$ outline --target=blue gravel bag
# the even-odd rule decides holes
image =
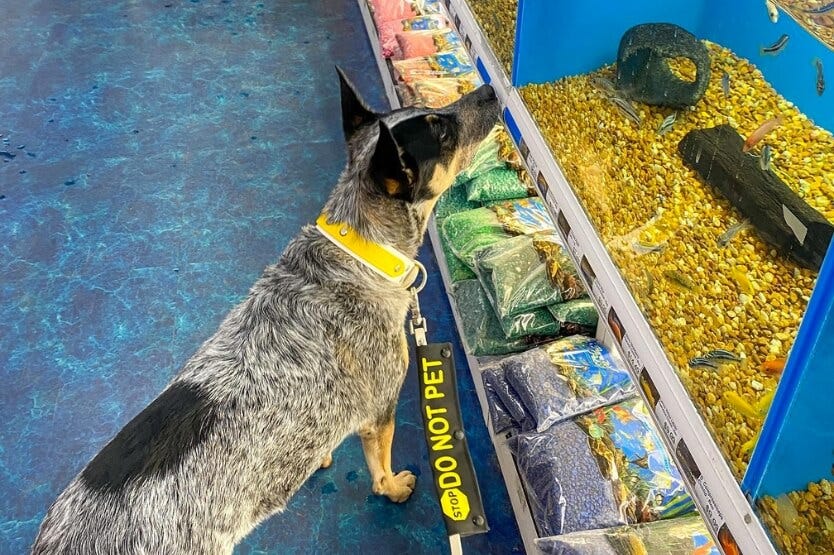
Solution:
[[[639,553],[658,555],[721,555],[700,515],[691,516],[648,523],[574,533],[537,539],[535,544],[542,555],[632,555]]]
[[[507,358],[502,362],[507,380],[517,393],[535,422],[536,431],[542,432],[556,423],[587,411],[635,396],[636,390],[628,372],[615,363],[607,349],[592,338],[583,336],[571,336],[518,355]]]
[[[493,392],[500,403],[501,408],[506,412],[510,419],[509,426],[500,411],[493,419],[492,410],[492,405],[490,405],[491,416],[494,432],[499,433],[511,427],[518,428],[525,431],[533,428],[533,421],[516,393],[505,379],[504,369],[499,362],[485,366],[482,370],[482,379],[487,390]]]
[[[647,409],[641,400],[630,400],[619,404],[599,409],[555,425],[543,433],[528,433],[517,436],[514,445],[519,469],[525,481],[541,534],[552,535],[674,518],[695,513],[694,504],[651,422]],[[534,472],[545,467],[543,459],[552,459],[547,468],[552,469],[551,480],[558,483],[566,502],[561,527],[545,510],[553,495],[552,487],[536,489],[534,484],[548,483]]]
[[[516,461],[527,491],[534,517],[540,536],[549,536],[583,530],[603,528],[626,524],[626,519],[614,495],[613,487],[601,471],[588,441],[588,436],[582,428],[572,421],[567,421],[553,427],[545,433],[523,433],[514,438],[510,445],[516,454]]]

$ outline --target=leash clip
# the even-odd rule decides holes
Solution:
[[[409,321],[409,329],[410,333],[415,339],[416,346],[423,346],[427,345],[427,324],[426,319],[422,316],[419,303],[418,293],[424,289],[427,281],[427,273],[425,267],[418,261],[415,262],[419,270],[423,275],[423,279],[419,286],[412,286],[409,290],[412,296],[411,309],[411,317]]]

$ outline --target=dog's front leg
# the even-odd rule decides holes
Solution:
[[[364,452],[372,480],[372,489],[375,494],[387,496],[392,502],[401,503],[408,499],[415,487],[416,477],[409,471],[402,471],[393,475],[391,463],[391,453],[395,421],[392,409],[389,417],[381,424],[375,424],[366,426],[361,429],[359,434],[361,438]]]

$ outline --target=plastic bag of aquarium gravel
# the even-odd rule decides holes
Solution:
[[[684,517],[642,524],[623,526],[599,530],[593,530],[537,539],[535,544],[542,555],[632,555],[636,553],[643,553],[655,555],[678,555],[682,554],[719,555],[720,553],[702,519],[698,514]]]
[[[584,296],[585,292],[574,266],[554,231],[545,231],[502,240],[477,251],[473,257],[475,271],[490,296],[496,311],[501,317],[505,317]]]
[[[448,216],[456,213],[479,208],[479,204],[468,200],[466,196],[466,189],[464,184],[455,183],[439,197],[434,209],[434,215],[437,220],[442,220]]]
[[[450,282],[454,284],[466,280],[476,280],[476,275],[451,251],[446,243],[441,239],[441,245],[444,255],[446,265],[449,275]]]
[[[477,73],[474,72],[457,77],[425,79],[408,84],[414,98],[414,105],[432,108],[438,108],[443,107],[454,102],[464,95],[481,85],[482,83]]]
[[[547,307],[557,322],[563,325],[568,324],[575,324],[591,328],[595,328],[598,323],[599,316],[595,306],[591,300],[587,298],[582,298],[552,305]]]
[[[484,385],[487,401],[489,406],[490,420],[494,433],[499,434],[512,428],[523,429],[529,429],[532,422],[523,405],[514,390],[510,387],[505,378],[503,369],[499,361],[481,366],[481,377]]]
[[[393,66],[402,81],[408,84],[427,78],[437,78],[456,77],[471,73],[474,69],[465,50],[459,48],[453,51],[434,54],[429,56],[391,61]]]
[[[683,516],[694,513],[694,505],[682,482],[680,475],[663,447],[642,400],[631,400],[601,408],[555,425],[545,432],[521,434],[515,442],[518,462],[533,497],[541,510],[552,494],[552,489],[535,487],[543,480],[538,475],[530,476],[529,469],[549,465],[552,480],[558,483],[565,501],[561,528],[547,513],[538,513],[543,534],[553,535]]]
[[[382,53],[385,58],[389,58],[395,55],[398,49],[398,44],[396,38],[397,33],[413,31],[422,31],[443,29],[448,27],[448,22],[445,17],[438,15],[425,15],[427,16],[412,17],[404,19],[399,18],[381,23],[377,20],[377,27],[380,43]]]
[[[581,427],[572,421],[566,421],[543,433],[523,433],[509,440],[516,457],[516,463],[527,493],[534,519],[540,536],[551,536],[574,531],[609,527],[626,524],[626,520],[619,507],[612,485],[600,470],[586,434]]]
[[[499,157],[499,151],[501,147],[499,140],[499,135],[503,129],[502,125],[498,123],[490,132],[478,147],[469,165],[456,176],[456,181],[460,183],[465,183],[493,169],[506,167],[506,165]]]
[[[474,256],[476,252],[499,241],[510,237],[529,234],[539,231],[552,230],[553,225],[544,206],[538,196],[533,198],[507,201],[491,206],[454,214],[445,218],[441,226],[441,234],[452,250],[467,266],[474,270]]]
[[[508,339],[519,339],[525,337],[535,337],[538,344],[545,338],[557,336],[561,331],[561,327],[546,309],[540,308],[528,312],[506,317],[498,318],[505,335]]]
[[[508,340],[486,296],[477,280],[464,280],[453,285],[453,294],[458,310],[461,316],[464,339],[472,355],[478,356],[499,355],[522,351],[531,345],[532,338]]]
[[[530,197],[536,194],[531,183],[522,181],[517,171],[503,165],[480,174],[466,182],[467,200],[474,202],[484,202],[498,200],[507,200]]]
[[[412,58],[431,55],[436,53],[449,51],[462,46],[459,38],[456,32],[448,28],[435,30],[409,31],[396,34],[396,39],[403,58]]]
[[[541,432],[561,421],[592,409],[633,397],[636,390],[627,371],[617,366],[606,348],[593,339],[585,336],[570,336],[503,360],[506,379],[522,401],[535,423],[535,429]]]

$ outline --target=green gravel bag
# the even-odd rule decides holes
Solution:
[[[561,326],[546,309],[542,308],[530,312],[500,319],[499,321],[505,336],[509,339],[520,339],[527,336],[550,337],[558,335],[561,330]]]
[[[537,197],[504,202],[491,207],[472,210],[451,215],[444,219],[441,226],[441,236],[455,255],[470,268],[474,270],[474,254],[481,249],[513,236],[530,234],[535,232],[555,229],[541,200]]]
[[[453,285],[453,295],[462,320],[463,333],[465,342],[471,353],[476,356],[501,355],[525,350],[534,343],[534,338],[507,339],[500,322],[497,318],[478,280],[465,280]]]
[[[471,202],[485,202],[499,200],[508,200],[528,197],[534,195],[535,191],[520,179],[517,171],[506,167],[501,167],[490,170],[472,179],[465,184],[467,200]]]
[[[440,241],[449,275],[452,284],[465,280],[473,280],[477,277],[474,272],[461,261],[451,250],[443,238],[441,237]]]
[[[467,189],[465,184],[456,182],[440,196],[435,206],[434,213],[437,220],[442,220],[448,216],[456,213],[474,209],[480,206],[478,203],[467,200]]]
[[[495,126],[488,136],[483,140],[474,154],[472,162],[456,176],[456,183],[463,184],[493,169],[506,167],[505,162],[500,158],[499,153],[501,146],[499,138],[499,134],[502,130],[501,124]]]
[[[554,231],[545,231],[506,239],[479,250],[474,255],[475,271],[487,291],[499,317],[504,318],[579,297],[585,294],[575,267],[563,247],[560,240]]]
[[[548,306],[547,308],[557,322],[561,324],[575,324],[588,327],[596,327],[598,322],[599,316],[597,311],[592,301],[587,298],[581,298],[558,304]]]

